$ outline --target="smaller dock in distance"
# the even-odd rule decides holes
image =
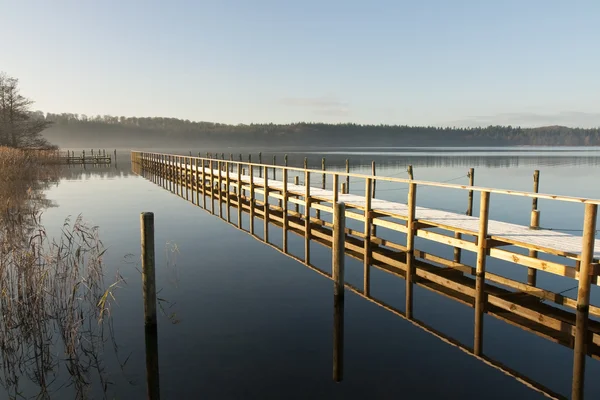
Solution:
[[[105,164],[109,165],[116,161],[116,148],[112,153],[108,152],[104,149],[99,149],[97,150],[91,149],[89,153],[84,150],[81,151],[81,153],[75,153],[75,151],[70,151],[68,150],[64,153],[61,152],[59,155],[60,164]]]

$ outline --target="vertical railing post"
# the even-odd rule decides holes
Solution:
[[[250,229],[250,233],[254,235],[254,205],[255,201],[254,199],[255,195],[254,190],[254,180],[253,173],[254,169],[252,165],[250,164],[248,165],[249,169],[249,184],[250,188],[249,199],[249,204],[250,210],[249,208]]]
[[[215,194],[215,185],[214,166],[214,162],[212,157],[209,161],[210,186],[210,192],[211,210],[211,214],[215,214],[214,210]]]
[[[344,203],[336,202],[332,205],[334,209],[333,220],[332,259],[332,278],[334,282],[334,324],[333,347],[333,381],[340,382],[343,378],[343,345],[344,305],[345,243],[345,207]]]
[[[477,240],[476,282],[475,303],[474,343],[474,355],[481,356],[483,352],[483,318],[485,310],[486,301],[485,288],[485,274],[487,251],[487,238],[488,232],[489,210],[490,192],[481,191],[480,207],[479,230]]]
[[[299,176],[296,175],[294,178],[294,185],[298,186],[299,184]],[[299,204],[295,203],[294,208],[295,206],[295,213],[298,214],[299,214]]]
[[[590,339],[588,328],[589,320],[589,313],[590,293],[592,276],[594,273],[593,265],[597,212],[598,205],[594,204],[585,204],[585,210],[582,241],[582,249],[580,257],[580,265],[578,277],[577,305],[575,331],[573,371],[572,390],[572,394],[571,398],[574,400],[582,400],[584,397],[584,388],[585,366],[587,351],[587,346]]]
[[[226,214],[227,222],[231,222],[230,198],[230,162],[225,162],[226,171],[225,172],[226,175],[225,180],[225,188],[224,193],[226,197]],[[230,158],[232,158],[231,154],[230,153]]]
[[[310,241],[311,237],[310,206],[311,199],[310,190],[310,174],[309,170],[305,169],[305,223],[305,263],[308,265],[310,262]]]
[[[365,194],[364,217],[364,240],[363,249],[364,253],[363,258],[363,291],[366,297],[370,295],[370,267],[371,259],[370,261],[371,243],[371,232],[372,216],[371,205],[372,183],[371,178],[365,178]]]
[[[184,157],[185,162],[185,166],[184,173],[185,174],[184,179],[185,184],[186,188],[185,192],[186,194],[186,200],[189,200],[189,190],[191,175],[191,158],[189,157]]]
[[[470,190],[468,196],[468,206],[467,211],[465,215],[472,216],[473,192],[474,191]],[[454,262],[459,263],[461,262],[461,257],[462,249],[456,246],[454,249],[454,259],[453,257]],[[470,168],[470,169],[467,175],[469,178],[469,186],[473,187],[474,183],[474,168]],[[459,232],[455,232],[455,238],[460,239],[462,238],[462,234]]]
[[[217,182],[218,188],[217,193],[218,197],[217,204],[219,208],[219,217],[223,219],[222,210],[222,187],[223,187],[222,183],[222,179],[223,161],[219,160],[217,162],[217,169],[218,177]]]
[[[269,210],[270,212],[269,203],[269,187],[268,168],[266,165],[263,167],[264,171],[264,197],[263,212],[264,232],[263,237],[265,242],[268,242],[269,238]]]
[[[237,222],[238,228],[242,228],[242,210],[243,212],[242,205],[242,178],[241,163],[237,163],[237,172],[236,170],[237,177],[237,217],[238,221]],[[240,155],[240,160],[241,158],[241,153]]]
[[[347,175],[346,176],[346,185],[345,190],[346,188],[345,194],[349,193],[350,187],[350,178],[349,174],[350,172],[350,168],[349,159],[346,159],[345,162],[345,170]]]
[[[532,209],[530,221],[530,229],[539,229],[540,223],[540,213],[538,209],[538,198],[534,197],[532,201]],[[530,286],[536,286],[537,282],[537,270],[534,268],[528,267],[528,277],[527,281]],[[535,170],[533,178],[533,192],[538,194],[539,190],[539,170]],[[538,257],[538,252],[535,250],[529,250],[529,257],[536,258]]]
[[[288,248],[288,243],[287,245],[289,223],[288,220],[288,190],[287,188],[288,172],[287,168],[284,167],[282,171],[282,200],[281,205],[283,222],[282,223],[282,232],[283,236],[282,243],[283,252],[287,254]],[[287,160],[287,154],[286,157]]]
[[[141,250],[142,272],[142,281],[144,308],[145,342],[146,348],[146,366],[148,399],[155,400],[160,399],[159,374],[156,302],[155,261],[154,222],[154,214],[150,212],[143,212],[140,217],[141,225]]]
[[[409,185],[409,190],[407,200],[407,205],[408,211],[407,216],[406,249],[406,270],[405,309],[406,316],[409,320],[413,318],[413,287],[415,271],[414,247],[414,243],[416,220],[416,205],[417,185],[412,182]]]
[[[206,205],[206,183],[205,160],[203,157],[201,160],[201,183],[202,199],[203,207],[206,211],[207,206]]]

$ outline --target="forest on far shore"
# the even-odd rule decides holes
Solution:
[[[303,122],[288,124],[241,124],[235,125],[207,122],[197,122],[173,118],[147,117],[89,116],[65,113],[59,114],[38,112],[33,113],[34,118],[50,124],[43,134],[51,142],[63,147],[103,147],[138,146],[152,147],[157,146],[183,146],[187,145],[253,147],[293,147],[298,148],[321,147],[449,146],[515,146],[519,145],[556,146],[577,146],[600,145],[600,128],[589,129],[554,126],[527,128],[508,126],[496,126],[465,128],[461,127],[410,126],[398,125],[365,125],[350,123],[332,124]]]

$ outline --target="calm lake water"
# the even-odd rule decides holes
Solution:
[[[131,172],[128,153],[120,152],[116,168],[65,167],[60,182],[46,193],[56,206],[46,210],[42,220],[51,235],[59,233],[65,217],[80,215],[100,228],[100,236],[108,250],[104,258],[107,280],[119,272],[127,281],[115,293],[117,301],[112,310],[119,359],[128,361],[121,370],[112,347],[107,345],[104,356],[112,382],[108,398],[143,399],[146,394],[143,313],[139,259],[140,250],[139,215],[143,210],[155,212],[157,263],[157,285],[165,312],[159,316],[160,385],[163,399],[280,398],[544,398],[520,383],[426,333],[380,307],[353,294],[346,293],[344,379],[340,384],[332,381],[332,337],[333,315],[332,282],[199,208]],[[531,191],[533,170],[540,169],[540,192],[599,198],[600,148],[535,149],[438,148],[434,149],[348,149],[325,152],[288,151],[290,164],[299,166],[306,155],[311,166],[320,168],[322,155],[327,158],[327,169],[343,169],[345,157],[351,160],[352,172],[371,173],[371,159],[376,161],[378,175],[406,177],[406,165],[413,164],[416,179],[468,184],[467,170],[474,166],[476,185]],[[485,354],[563,394],[570,395],[573,351],[485,315]],[[415,317],[470,346],[472,342],[473,309],[415,286]],[[567,230],[581,230],[584,206],[539,200],[542,227]],[[531,199],[491,195],[491,218],[528,225]],[[467,192],[419,187],[417,205],[464,212],[467,204]],[[404,310],[404,281],[374,269],[372,273],[373,294],[398,308]],[[600,398],[600,362],[588,358],[586,368],[586,399]],[[406,200],[406,185],[377,183],[377,198]],[[539,286],[556,291],[570,289],[574,282],[542,273],[537,275]],[[490,260],[488,270],[526,281],[526,269]],[[327,271],[331,266],[330,250],[313,243],[311,262]],[[362,263],[347,259],[346,280],[361,287],[362,283]],[[291,234],[289,245],[293,253],[303,255],[303,240]],[[592,304],[600,303],[600,289],[593,285]],[[188,155],[188,149],[160,149],[164,151]],[[351,191],[358,194],[365,189],[351,183]],[[473,263],[474,257],[463,251],[465,263]],[[263,153],[263,161],[271,161],[274,153]],[[276,244],[279,239],[274,227],[271,236]],[[69,398],[69,388],[63,388],[63,398]],[[283,151],[276,154],[279,163],[283,162]],[[257,223],[257,234],[261,237],[262,223]],[[427,250],[427,245],[417,241],[417,246]],[[473,212],[478,213],[478,195]],[[575,298],[575,289],[565,293]],[[94,395],[102,397],[98,386]]]

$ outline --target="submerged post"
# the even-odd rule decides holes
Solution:
[[[582,243],[582,250],[580,258],[579,282],[577,296],[577,305],[575,331],[574,354],[572,389],[572,394],[571,398],[574,400],[582,400],[584,397],[584,388],[585,366],[587,351],[587,345],[590,340],[588,328],[589,320],[589,305],[590,299],[591,279],[594,271],[592,265],[594,254],[595,233],[596,229],[597,209],[597,204],[585,204],[585,210]]]
[[[343,342],[344,298],[345,242],[345,204],[337,201],[334,205],[333,226],[332,251],[332,278],[334,282],[334,324],[333,347],[333,378],[335,382],[340,382],[343,378]]]
[[[145,335],[146,355],[146,363],[147,385],[148,399],[155,400],[160,399],[159,378],[158,349],[157,332],[156,299],[155,266],[154,220],[154,214],[151,212],[143,212],[140,217],[141,223],[141,249],[142,271],[142,282],[144,306]]]

